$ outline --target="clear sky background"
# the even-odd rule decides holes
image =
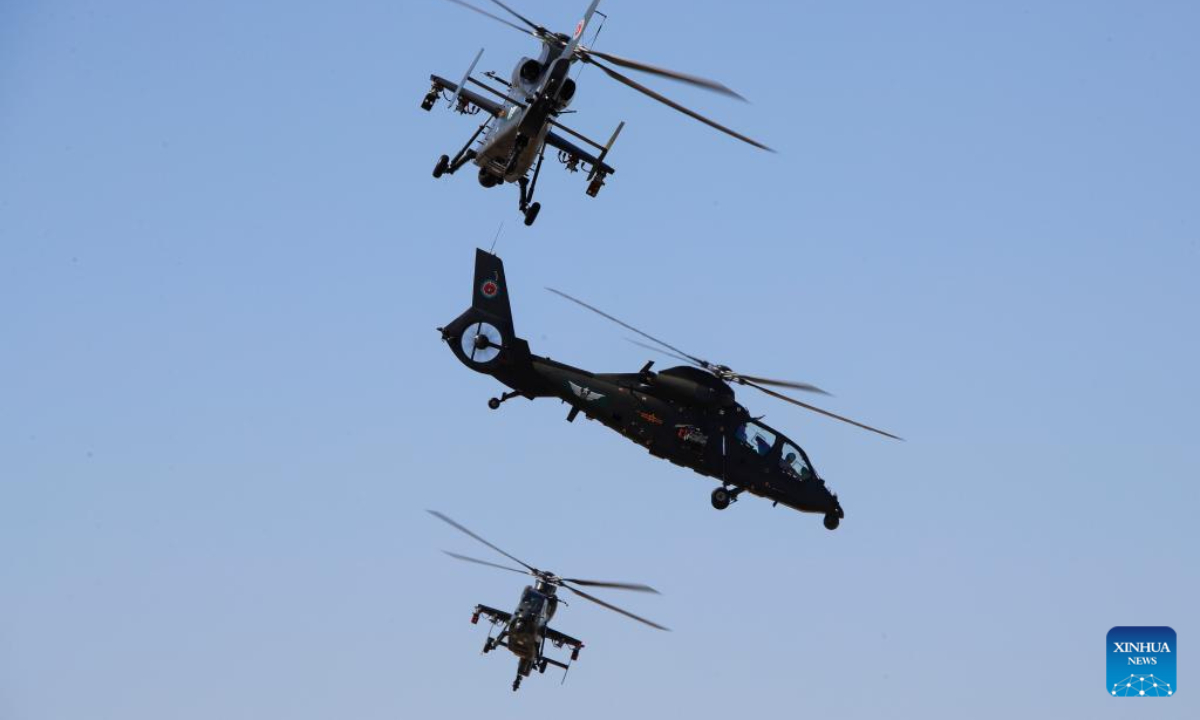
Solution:
[[[752,100],[748,105],[651,78],[647,83],[779,149],[777,156],[751,149],[584,69],[571,125],[599,139],[629,122],[610,158],[618,171],[597,199],[555,163],[544,168],[538,225],[520,226],[514,188],[481,190],[471,172],[434,182],[434,160],[465,142],[474,120],[418,108],[431,71],[457,78],[482,45],[481,69],[509,73],[517,57],[537,51],[529,38],[437,0],[348,3],[9,2],[0,6],[0,711],[5,720],[213,718],[638,717],[658,710],[676,717],[1200,717],[1200,537],[1196,411],[1200,401],[1200,92],[1200,7],[1191,2],[609,2],[600,48],[725,81]],[[474,246],[488,246],[503,220],[498,250],[506,260],[518,330],[538,352],[598,371],[634,371],[651,357],[616,328],[542,290],[560,286],[690,351],[748,372],[807,380],[834,391],[826,406],[907,437],[898,444],[744,391],[739,399],[806,448],[847,509],[841,529],[750,497],[719,514],[708,505],[713,482],[662,461],[593,423],[565,424],[566,407],[550,400],[486,409],[499,384],[458,364],[434,331],[468,305]],[[603,594],[674,629],[662,634],[580,601],[562,610],[554,625],[588,643],[564,687],[552,671],[511,693],[514,658],[480,654],[485,628],[467,624],[473,604],[515,605],[521,578],[448,560],[438,550],[487,553],[423,512],[440,509],[530,562],[565,574],[653,583],[664,595]],[[1135,702],[1105,695],[1105,634],[1114,625],[1172,625],[1180,636],[1178,696]],[[570,30],[586,3],[518,0],[520,10],[554,28]]]

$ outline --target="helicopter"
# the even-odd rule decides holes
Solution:
[[[576,94],[576,81],[568,75],[574,62],[593,65],[610,77],[670,107],[731,136],[762,149],[771,150],[768,146],[715,122],[641,84],[600,61],[664,77],[740,99],[744,98],[721,83],[595,50],[582,44],[580,40],[596,12],[600,0],[593,0],[572,34],[551,32],[498,0],[489,0],[521,24],[461,0],[447,0],[534,37],[542,44],[538,58],[521,57],[507,81],[495,73],[485,73],[500,89],[471,76],[483,52],[482,48],[458,83],[431,74],[431,86],[420,107],[429,112],[440,98],[446,97],[450,108],[462,114],[486,114],[485,120],[453,158],[442,154],[432,171],[434,179],[457,172],[470,161],[479,167],[478,180],[485,189],[506,183],[517,183],[520,189],[518,206],[526,226],[532,225],[540,212],[540,203],[532,201],[547,147],[557,149],[559,160],[569,172],[577,172],[582,164],[588,171],[587,195],[595,197],[615,169],[604,161],[626,123],[622,122],[603,146],[559,122]],[[566,138],[563,133],[595,149],[595,155]],[[488,97],[467,87],[468,83],[488,93]]]
[[[477,248],[471,306],[445,328],[437,328],[457,359],[472,370],[492,376],[513,390],[487,401],[493,411],[512,398],[556,397],[570,406],[566,420],[571,423],[581,413],[646,448],[650,454],[720,481],[711,496],[712,507],[723,511],[746,491],[798,511],[822,514],[824,527],[834,531],[846,515],[836,495],[817,472],[803,448],[763,422],[735,400],[733,385],[752,387],[778,399],[898,441],[898,436],[809,404],[772,389],[778,387],[829,395],[814,385],[742,374],[685,352],[559,290],[546,289],[612,321],[654,344],[633,343],[688,363],[654,372],[651,359],[637,373],[596,373],[532,354],[526,341],[516,336],[502,259]]]
[[[498,647],[505,647],[518,657],[517,675],[512,685],[513,691],[517,691],[523,678],[528,677],[535,668],[541,674],[551,665],[562,668],[564,682],[571,663],[577,660],[584,642],[548,627],[559,605],[567,603],[556,595],[559,588],[664,632],[668,628],[636,615],[572,586],[601,587],[659,594],[657,590],[644,584],[600,581],[561,577],[551,572],[537,569],[496,546],[440,512],[429,509],[427,512],[520,565],[520,569],[447,551],[442,551],[455,559],[533,576],[534,584],[524,588],[517,608],[511,613],[480,604],[475,606],[470,623],[477,624],[481,616],[485,616],[493,626],[502,626],[499,634],[493,638],[490,631],[482,651],[484,655]],[[557,648],[568,646],[573,650],[567,663],[547,657],[544,652],[547,641]]]

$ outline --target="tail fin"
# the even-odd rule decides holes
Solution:
[[[476,254],[472,307],[476,311],[492,318],[502,327],[507,327],[510,336],[514,333],[512,316],[503,264],[499,257],[478,248]]]
[[[523,387],[530,378],[526,371],[532,360],[527,343],[515,335],[503,265],[501,258],[482,250],[477,250],[473,282],[471,306],[448,325],[439,329],[457,358],[476,371],[493,374],[515,389]],[[531,389],[522,393],[528,394],[536,391]]]
[[[592,0],[583,17],[578,23],[572,36],[561,56],[573,60],[575,49],[582,38],[587,26],[596,10],[600,0]]]

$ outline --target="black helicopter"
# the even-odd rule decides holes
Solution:
[[[476,605],[470,622],[477,623],[482,614],[494,625],[502,626],[499,635],[486,639],[482,652],[486,654],[497,647],[505,647],[518,657],[517,675],[512,685],[513,692],[518,690],[522,680],[536,668],[542,674],[549,665],[563,668],[565,675],[570,663],[577,660],[584,642],[548,627],[561,601],[557,595],[557,589],[562,588],[590,601],[657,629],[668,630],[662,626],[595,597],[573,586],[599,587],[655,593],[659,591],[643,584],[600,581],[561,577],[553,573],[535,568],[503,550],[441,513],[429,509],[431,514],[525,568],[523,570],[446,551],[447,555],[465,561],[534,576],[534,585],[525,587],[517,607],[511,614],[482,604]],[[544,652],[547,641],[557,648],[568,646],[572,648],[570,660],[566,663],[547,657]]]
[[[471,307],[439,332],[460,361],[477,372],[489,374],[514,390],[487,402],[492,410],[513,397],[556,397],[572,406],[566,419],[573,422],[580,412],[645,447],[652,454],[716,479],[722,484],[711,495],[712,506],[723,510],[745,490],[803,512],[823,514],[825,528],[836,529],[845,514],[836,495],[829,489],[800,446],[752,416],[735,398],[731,384],[748,386],[785,401],[893,439],[897,436],[808,404],[766,387],[771,386],[828,394],[815,386],[742,374],[683,352],[565,293],[551,291],[613,321],[660,346],[642,345],[690,364],[653,372],[651,360],[637,373],[598,374],[532,354],[526,341],[515,335],[503,263],[499,257],[477,249]]]
[[[471,76],[483,51],[481,49],[458,84],[431,74],[432,85],[420,106],[427,111],[448,92],[449,107],[463,114],[486,113],[487,117],[455,157],[441,156],[432,172],[435,178],[454,173],[470,161],[479,167],[478,181],[486,188],[505,183],[519,183],[519,207],[526,225],[533,225],[541,206],[532,200],[547,146],[557,149],[559,159],[571,173],[577,171],[581,163],[588,168],[588,196],[595,196],[615,169],[604,160],[625,124],[621,122],[607,143],[603,146],[557,121],[575,96],[576,82],[569,75],[573,62],[593,65],[612,78],[710,126],[757,147],[770,150],[767,146],[717,123],[644,86],[599,61],[668,78],[742,99],[737,93],[720,83],[588,48],[579,43],[600,2],[593,0],[571,35],[549,31],[498,0],[489,0],[524,25],[518,24],[461,0],[448,0],[536,38],[543,45],[538,59],[523,57],[517,63],[508,82],[492,72],[485,75],[504,87],[500,90]],[[599,151],[595,156],[551,129],[555,128]],[[469,83],[497,98],[486,97],[468,87]],[[483,135],[478,148],[471,147]]]

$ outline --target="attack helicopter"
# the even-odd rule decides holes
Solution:
[[[558,158],[570,173],[579,171],[581,163],[587,170],[587,195],[595,197],[615,169],[604,161],[624,126],[622,121],[604,146],[559,122],[576,94],[576,81],[569,76],[573,63],[593,65],[610,77],[674,109],[731,136],[764,150],[771,148],[718,123],[654,91],[601,62],[660,76],[740,99],[745,98],[719,82],[647,64],[590,48],[580,42],[597,9],[600,0],[593,0],[572,34],[553,32],[497,0],[490,0],[518,23],[461,0],[447,0],[513,28],[538,40],[542,46],[538,58],[523,57],[518,61],[508,81],[493,72],[484,75],[502,87],[498,88],[471,76],[483,52],[482,48],[458,83],[431,74],[431,86],[420,107],[429,112],[440,98],[446,97],[450,108],[462,114],[486,113],[485,120],[453,158],[442,154],[432,171],[435,178],[455,173],[470,161],[479,167],[478,182],[485,188],[516,182],[520,189],[518,206],[527,227],[537,219],[541,205],[533,199],[547,146],[558,150]],[[595,155],[566,138],[563,133],[595,149]],[[466,86],[470,85],[485,92],[486,96]]]
[[[652,359],[636,373],[595,373],[532,354],[526,341],[516,336],[503,264],[500,258],[479,248],[476,253],[471,307],[439,331],[455,356],[470,369],[492,376],[513,390],[487,402],[493,411],[512,398],[557,397],[571,407],[566,419],[571,423],[581,413],[646,448],[651,454],[721,482],[711,495],[711,506],[722,511],[746,491],[802,512],[822,514],[825,528],[835,530],[845,516],[837,496],[818,473],[802,447],[752,415],[736,401],[732,385],[750,387],[797,406],[895,440],[901,437],[809,404],[772,389],[777,387],[828,395],[812,384],[776,380],[744,374],[685,352],[558,290],[549,290],[616,323],[654,344],[634,343],[688,363],[654,372]]]
[[[429,510],[430,514],[520,565],[523,570],[443,550],[449,556],[464,561],[533,576],[535,584],[524,588],[520,601],[514,612],[510,613],[481,604],[475,606],[471,621],[475,625],[483,615],[494,625],[502,626],[499,634],[493,638],[490,631],[482,651],[485,655],[497,647],[505,647],[518,657],[517,675],[512,684],[513,691],[517,691],[523,678],[528,677],[535,668],[541,674],[551,665],[564,669],[564,682],[571,663],[577,660],[584,642],[548,627],[559,603],[567,604],[556,595],[561,588],[608,609],[660,630],[667,628],[593,596],[573,586],[600,587],[658,594],[657,590],[644,584],[600,581],[561,577],[553,573],[535,568],[496,546],[440,512]],[[571,647],[570,661],[564,662],[547,657],[544,652],[547,641],[557,648]]]

